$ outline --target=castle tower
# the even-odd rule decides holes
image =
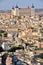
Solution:
[[[34,17],[35,15],[35,9],[33,4],[32,3],[31,12],[31,17]]]
[[[16,4],[15,9],[13,6],[12,10],[12,14],[15,16],[19,16],[19,8]]]
[[[16,5],[15,10],[16,17],[17,16],[19,16],[19,9],[18,5]]]

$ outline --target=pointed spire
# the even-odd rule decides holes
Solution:
[[[28,7],[29,9],[29,6]]]
[[[17,4],[15,7],[15,8],[19,8]]]
[[[32,8],[34,8],[34,5],[32,3]]]
[[[14,6],[12,8],[14,11]]]

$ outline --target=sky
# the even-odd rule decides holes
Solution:
[[[13,5],[15,8],[16,4],[21,8],[24,7],[22,8],[27,7],[29,7],[27,6],[31,7],[33,3],[36,9],[37,8],[40,9],[38,8],[43,8],[43,0],[0,0],[0,10],[10,10],[12,7]]]

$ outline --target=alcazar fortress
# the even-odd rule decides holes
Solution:
[[[14,8],[12,8],[12,14],[16,16],[34,16],[35,14],[35,9],[33,5],[32,6],[31,8],[27,7],[29,8],[19,8],[16,4],[16,7]]]
[[[15,16],[20,16],[18,17],[23,16],[32,16],[30,17],[36,16],[43,15],[43,10],[40,11],[40,10],[37,12],[33,4],[31,8],[30,7],[24,8],[19,8],[16,4],[15,9],[13,6],[11,10],[5,12],[1,11],[0,14],[0,19],[4,19],[2,20],[13,18]]]

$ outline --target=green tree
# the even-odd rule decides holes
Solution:
[[[0,37],[2,37],[2,34],[0,32]]]
[[[16,46],[11,47],[8,51],[9,52],[15,52],[16,50],[23,49],[24,51],[24,47],[20,45],[21,46],[16,47]]]
[[[7,37],[7,32],[5,32],[4,35],[4,37]]]
[[[43,59],[43,54],[42,52],[39,56],[39,58]]]
[[[17,47],[13,47],[15,46],[11,47],[8,51],[9,52],[15,52],[16,49],[17,51]]]
[[[0,52],[3,52],[3,49],[0,45]]]
[[[21,45],[20,45],[16,48],[19,49],[23,49],[24,51],[24,47]]]

